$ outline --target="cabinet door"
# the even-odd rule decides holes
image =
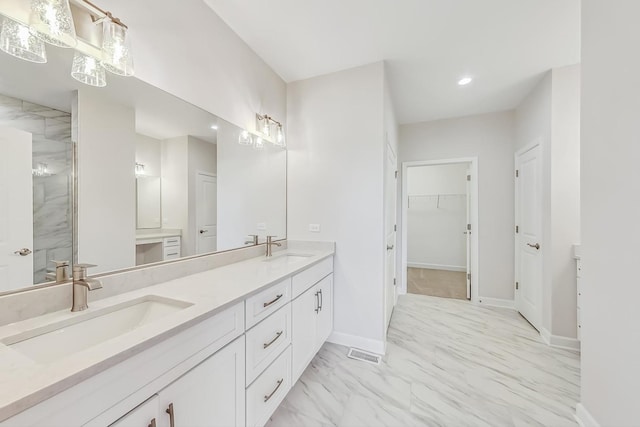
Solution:
[[[154,396],[140,405],[112,424],[110,424],[110,427],[156,427],[159,416],[158,396]]]
[[[315,286],[302,294],[292,302],[292,383],[295,383],[312,359],[316,352],[316,339],[319,296],[317,287]]]
[[[333,329],[333,275],[329,275],[316,285],[316,288],[319,293],[320,307],[317,320],[317,324],[316,351],[318,351],[330,335]]]
[[[245,426],[245,347],[244,336],[242,336],[194,368],[164,389],[159,394],[160,408],[162,422],[158,422],[158,427],[182,427]]]

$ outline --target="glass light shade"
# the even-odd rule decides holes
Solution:
[[[282,125],[279,125],[277,129],[275,140],[275,145],[282,146],[280,147],[285,147],[286,145],[285,135],[283,129]]]
[[[269,119],[265,118],[263,121],[262,128],[261,126],[261,131],[265,136],[269,137],[271,134],[270,122]]]
[[[69,0],[31,0],[31,11],[29,23],[30,27],[38,33],[38,36],[46,42],[55,46],[67,48],[72,48],[77,45],[77,41],[74,23],[69,4]]]
[[[102,67],[97,59],[77,51],[76,51],[74,55],[71,74],[73,78],[83,83],[91,86],[100,87],[106,86],[106,74],[104,68]]]
[[[241,145],[252,145],[253,142],[251,134],[247,131],[245,130],[240,133],[239,137],[238,142]]]
[[[261,137],[257,137],[255,141],[254,148],[258,150],[261,150],[265,148],[265,143],[263,138]]]
[[[103,22],[102,63],[103,67],[108,71],[115,74],[123,76],[134,76],[134,66],[130,38],[127,29],[107,19]]]
[[[0,49],[5,52],[15,57],[32,62],[39,63],[47,63],[45,43],[40,39],[25,25],[5,17],[2,22],[2,27],[0,31]]]

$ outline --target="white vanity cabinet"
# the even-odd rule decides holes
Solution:
[[[240,337],[223,349],[213,355],[160,391],[151,398],[111,425],[113,427],[211,427],[242,426],[245,422],[244,338]]]
[[[332,332],[333,324],[333,260],[329,258],[298,274],[293,279],[295,298],[292,302],[292,378],[295,383]]]

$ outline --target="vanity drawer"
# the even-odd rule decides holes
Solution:
[[[163,260],[168,260],[179,259],[181,256],[181,251],[180,246],[176,246],[178,247],[165,247],[163,250]]]
[[[246,328],[248,329],[267,317],[274,312],[288,303],[291,299],[291,277],[284,280],[257,294],[247,299],[246,300]]]
[[[163,245],[166,249],[166,247],[175,246],[180,246],[181,244],[181,238],[180,236],[177,236],[173,237],[168,237],[164,238],[163,243]]]
[[[325,277],[333,272],[333,257],[329,257],[309,268],[293,276],[292,281],[292,299],[298,296]]]
[[[260,373],[275,360],[278,355],[291,343],[291,304],[289,303],[283,307],[257,325],[246,333],[246,385],[251,384]]]
[[[246,422],[248,427],[264,426],[274,412],[286,396],[291,386],[291,347],[289,346],[258,378],[247,390],[246,395]]]

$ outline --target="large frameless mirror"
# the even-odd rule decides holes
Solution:
[[[55,280],[57,260],[97,264],[91,274],[118,270],[186,257],[243,247],[252,244],[249,235],[286,237],[286,149],[272,144],[242,145],[242,129],[140,80],[110,75],[107,87],[99,88],[83,85],[70,77],[73,51],[50,47],[46,64],[31,63],[0,53],[0,293],[21,289]],[[74,185],[74,156],[77,181]]]

